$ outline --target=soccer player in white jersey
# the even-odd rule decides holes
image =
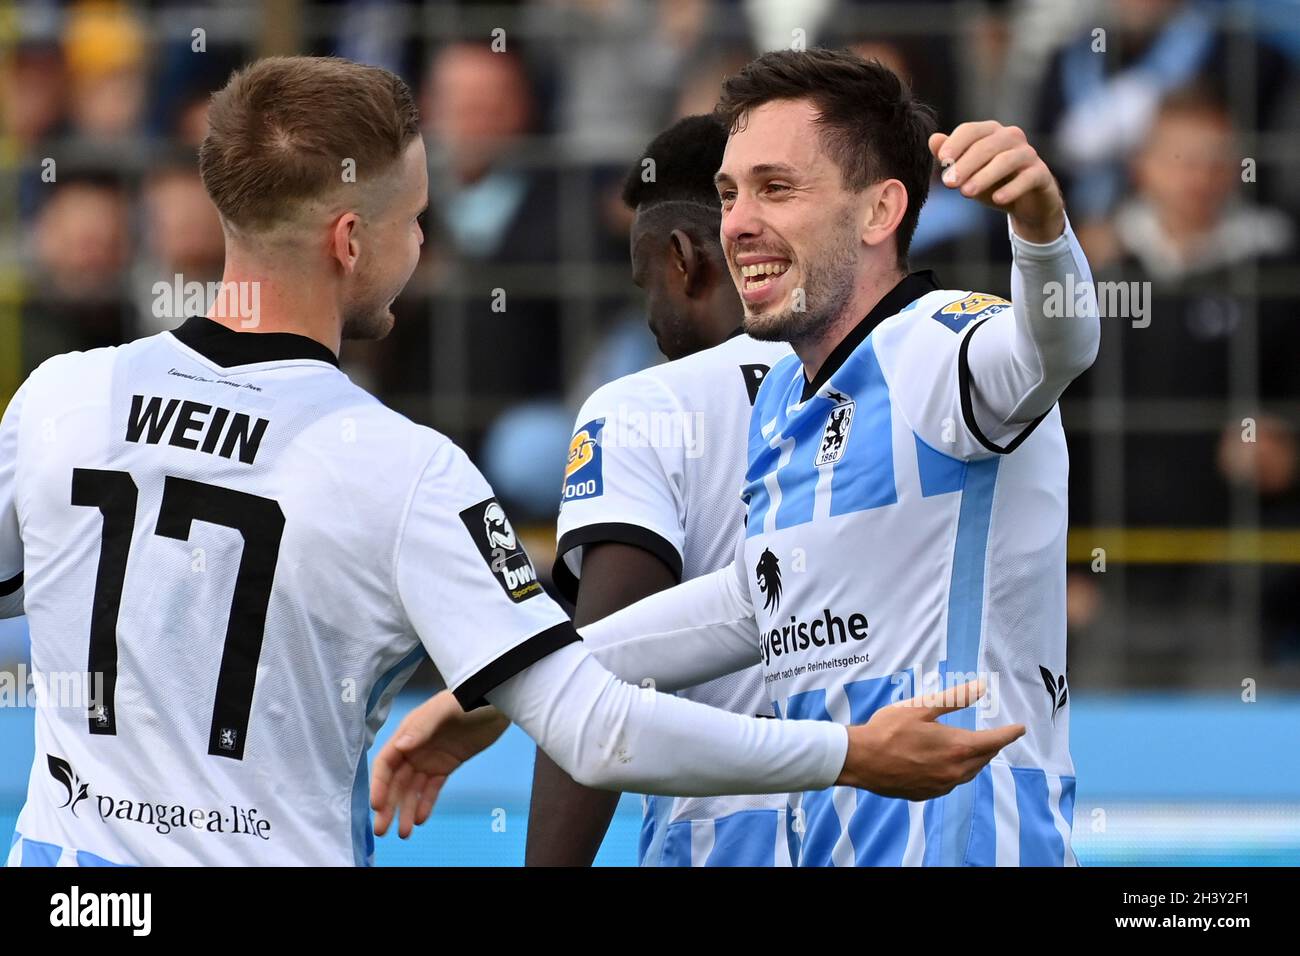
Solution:
[[[803,796],[801,865],[1070,865],[1074,775],[1070,754],[1065,620],[1066,448],[1056,399],[1094,359],[1101,330],[1088,267],[1066,219],[1060,189],[1021,131],[992,122],[964,123],[945,136],[891,71],[847,53],[820,51],[766,53],[724,84],[720,108],[732,129],[717,181],[723,216],[722,241],[752,337],[790,342],[796,352],[766,376],[752,417],[746,482],[747,524],[734,566],[663,591],[583,629],[584,640],[615,673],[669,690],[761,661],[778,715],[855,724],[891,701],[982,675],[996,688],[996,709],[955,713],[946,721],[970,728],[1010,719],[1029,728],[971,782],[924,804],[848,787]],[[1008,214],[1014,262],[1010,300],[940,286],[930,273],[907,274],[906,252],[937,156],[945,185]]]
[[[741,497],[749,416],[762,378],[775,362],[791,354],[787,344],[755,341],[741,332],[742,308],[719,245],[720,214],[713,179],[728,140],[726,127],[713,115],[684,118],[654,139],[628,173],[622,198],[635,213],[630,239],[634,281],[646,291],[649,324],[668,363],[610,382],[591,395],[578,415],[564,481],[554,579],[575,607],[574,623],[581,627],[650,594],[728,565],[734,557],[734,537],[744,517]],[[707,798],[648,797],[645,801],[638,856],[643,866],[763,866],[791,864],[785,795],[745,795]],[[589,865],[595,857],[619,795],[578,786],[539,751],[534,774],[526,857],[528,865]],[[759,665],[679,693],[683,696],[744,715],[774,716]]]
[[[22,865],[221,864],[365,864],[372,856],[365,753],[394,695],[426,652],[459,702],[470,708],[486,699],[533,736],[576,780],[599,787],[700,795],[819,788],[839,781],[934,794],[972,777],[1021,727],[980,735],[898,715],[855,728],[743,717],[620,682],[585,652],[569,619],[541,590],[527,556],[486,482],[450,440],[397,415],[349,382],[336,363],[342,338],[383,336],[394,322],[390,307],[417,264],[427,189],[426,154],[410,89],[390,72],[329,58],[265,59],[240,72],[214,97],[199,166],[226,232],[225,297],[175,330],[116,348],[60,356],[39,367],[12,398],[0,428],[0,615],[28,614],[37,694],[35,765],[6,862]],[[404,831],[438,783],[434,776],[403,766],[394,777]],[[493,736],[486,731],[442,750],[428,768],[450,769]],[[956,747],[971,754],[959,767],[944,764]]]

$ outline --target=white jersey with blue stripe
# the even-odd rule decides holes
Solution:
[[[744,474],[748,423],[758,386],[773,363],[792,353],[789,346],[736,335],[716,347],[615,380],[593,393],[580,411],[571,447],[559,523],[555,582],[571,599],[576,596],[584,546],[608,540],[634,544],[658,556],[684,581],[727,567],[734,556],[734,541],[745,512],[739,493]],[[740,795],[708,798],[646,797],[639,846],[639,861],[646,866],[778,866],[792,863],[785,795]],[[680,696],[738,714],[773,716],[758,666],[680,691]]]
[[[778,716],[861,724],[885,704],[985,676],[992,704],[949,714],[943,721],[969,729],[1023,722],[1028,731],[971,781],[939,799],[915,803],[844,787],[804,794],[796,815],[803,833],[800,865],[1072,865],[1070,842],[1075,781],[1068,745],[1069,711],[1066,684],[1065,563],[1068,458],[1058,407],[1026,426],[981,427],[973,408],[966,354],[972,334],[986,318],[1012,308],[998,297],[940,288],[922,272],[905,278],[835,351],[811,384],[794,355],[777,364],[763,382],[752,417],[745,491],[749,516],[736,572],[746,576],[758,627],[767,689]]]

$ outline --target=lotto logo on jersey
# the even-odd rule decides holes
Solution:
[[[535,570],[527,554],[522,547],[503,509],[494,497],[459,512],[461,518],[488,566],[511,600],[519,603],[542,592]]]
[[[985,293],[972,293],[964,298],[946,305],[933,315],[933,318],[955,331],[960,331],[968,324],[975,319],[992,315],[1011,307],[1011,303],[1003,298]]]
[[[566,464],[563,491],[563,501],[578,500],[600,496],[603,492],[601,438],[605,420],[601,418],[588,423],[580,428],[572,438]]]

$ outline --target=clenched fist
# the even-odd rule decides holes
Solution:
[[[941,179],[945,185],[1009,215],[1015,234],[1031,242],[1045,243],[1053,241],[1065,232],[1064,199],[1054,177],[1020,128],[989,120],[959,124],[950,134],[936,133],[930,137],[929,147],[944,169]]]

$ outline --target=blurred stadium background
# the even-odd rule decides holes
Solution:
[[[620,179],[642,145],[677,116],[710,110],[722,77],[762,50],[795,45],[851,46],[896,68],[939,111],[941,128],[986,116],[1023,126],[1057,173],[1098,279],[1138,284],[1139,297],[1105,317],[1098,363],[1062,400],[1072,459],[1069,613],[1072,738],[1078,776],[1074,846],[1082,864],[1300,864],[1300,314],[1300,246],[1300,5],[1293,0],[961,0],[885,3],[842,0],[525,0],[513,3],[268,0],[264,2],[0,2],[0,405],[44,357],[147,336],[184,318],[155,307],[154,283],[220,279],[222,232],[198,177],[194,152],[205,131],[205,98],[243,61],[275,53],[337,54],[397,70],[419,92],[430,150],[432,202],[422,265],[397,305],[398,327],[386,342],[344,347],[346,371],[397,409],[456,438],[483,467],[527,535],[538,568],[549,567],[560,477],[576,405],[600,383],[659,360],[629,277]],[[379,863],[520,864],[533,748],[516,729],[451,783],[431,824],[409,843],[379,841]],[[1009,263],[1004,220],[937,190],[920,217],[912,268],[935,267],[947,286],[1006,293]],[[28,650],[22,621],[0,625],[0,700],[0,839],[6,847],[30,769],[32,715],[11,692]],[[625,798],[599,862],[634,863],[639,805]],[[419,677],[396,706],[389,730],[428,685]],[[495,289],[507,290],[509,309],[493,311]]]

